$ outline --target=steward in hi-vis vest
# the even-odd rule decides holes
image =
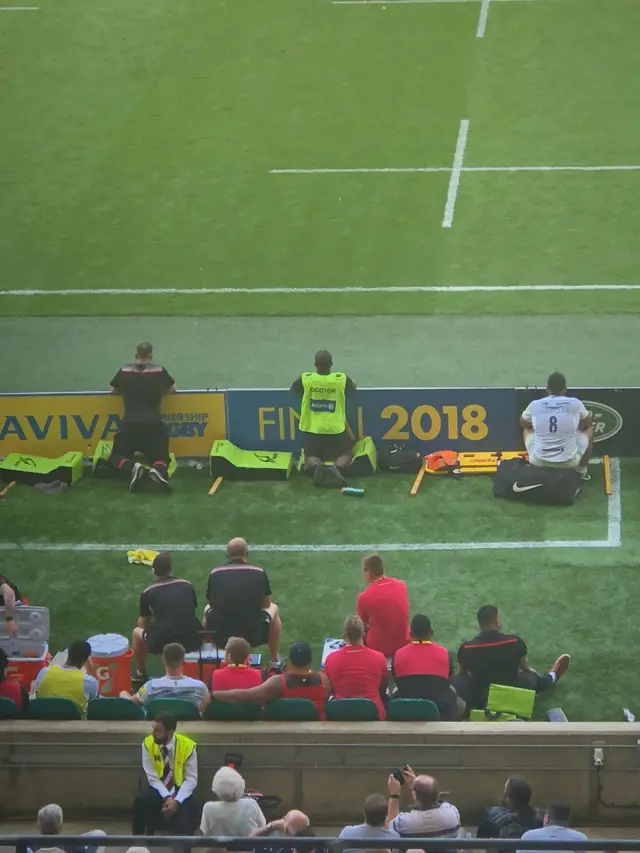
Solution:
[[[195,796],[198,779],[198,772],[196,743],[188,737],[176,733],[176,718],[168,714],[161,714],[152,722],[152,733],[144,739],[142,746],[142,767],[147,779],[148,787],[135,798],[133,808],[132,835],[152,835],[157,828],[164,827],[167,835],[192,836],[199,822],[201,810]]]
[[[346,374],[332,371],[332,356],[327,350],[320,350],[315,357],[315,371],[303,373],[291,386],[292,391],[302,396],[300,415],[300,431],[306,434],[304,444],[305,466],[314,473],[314,485],[330,484],[342,486],[346,485],[344,474],[352,458],[352,443],[347,433],[346,410],[346,396],[356,390],[356,385]]]

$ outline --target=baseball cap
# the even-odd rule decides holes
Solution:
[[[288,657],[289,661],[295,666],[307,666],[311,664],[312,658],[312,650],[310,644],[304,641],[300,641],[291,645]]]

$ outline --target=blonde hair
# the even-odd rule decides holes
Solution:
[[[361,618],[357,615],[347,616],[344,625],[344,637],[349,643],[356,644],[360,642],[364,637],[364,624]]]

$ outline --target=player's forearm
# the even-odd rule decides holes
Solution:
[[[4,584],[1,589],[4,600],[5,614],[5,621],[14,620],[16,613],[16,600],[14,590],[6,584]]]

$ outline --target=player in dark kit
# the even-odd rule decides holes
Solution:
[[[129,479],[129,489],[133,492],[139,490],[147,478],[165,492],[171,492],[168,475],[169,455],[169,443],[167,430],[159,411],[164,394],[175,392],[175,381],[164,367],[153,363],[153,351],[151,343],[145,342],[137,346],[135,361],[120,368],[110,384],[112,393],[122,395],[124,399],[124,416],[120,429],[115,436],[109,463],[121,477]],[[143,453],[150,466],[148,474],[144,466],[133,458],[136,452]]]

